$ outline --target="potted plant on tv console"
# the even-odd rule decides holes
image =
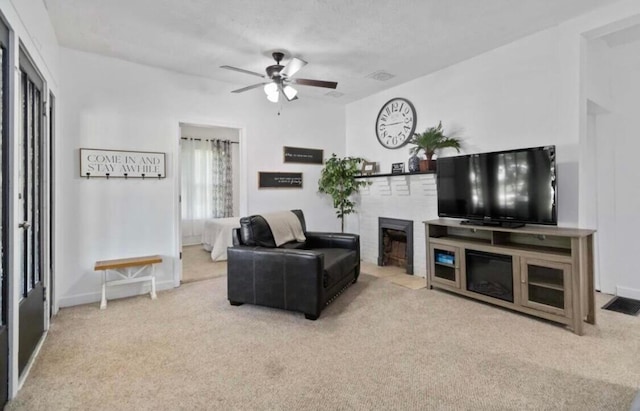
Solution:
[[[349,197],[359,191],[360,187],[371,184],[363,180],[358,180],[354,178],[360,174],[360,165],[364,160],[358,157],[352,157],[338,158],[335,153],[325,162],[325,166],[322,170],[320,179],[318,182],[319,187],[317,191],[330,195],[332,198],[337,217],[341,220],[341,229],[344,233],[344,216],[355,212],[355,204]]]
[[[435,161],[433,160],[433,156],[436,152],[438,150],[446,148],[453,148],[460,152],[461,142],[458,138],[446,136],[442,127],[442,123],[441,120],[436,127],[429,127],[422,133],[415,133],[413,138],[408,142],[416,146],[410,149],[410,154],[416,155],[423,151],[426,159],[420,161],[420,171],[424,172],[425,171],[435,170]]]

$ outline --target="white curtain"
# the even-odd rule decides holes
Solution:
[[[198,139],[181,139],[181,150],[182,178],[181,182],[182,216],[182,228],[183,244],[197,244],[201,242],[204,223],[207,219],[231,217],[233,213],[232,198],[231,145],[230,141]]]

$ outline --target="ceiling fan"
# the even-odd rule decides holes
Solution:
[[[297,78],[292,78],[299,70],[307,64],[306,61],[293,57],[291,59],[285,67],[279,63],[284,57],[284,53],[280,52],[273,52],[272,55],[277,64],[266,67],[266,75],[251,71],[226,65],[220,66],[222,68],[260,77],[268,80],[268,81],[256,84],[232,91],[232,93],[239,93],[263,86],[265,92],[269,101],[277,103],[281,93],[289,101],[297,99],[297,90],[291,85],[298,85],[319,87],[335,89],[338,83],[335,82]]]

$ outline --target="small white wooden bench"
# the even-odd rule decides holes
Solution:
[[[151,299],[156,299],[155,272],[155,264],[162,262],[162,258],[158,255],[148,256],[98,261],[96,261],[94,271],[102,271],[102,296],[100,308],[105,310],[107,306],[106,287],[147,281],[151,281],[151,288],[150,295]],[[115,273],[120,277],[114,280],[108,280],[108,274],[110,270]],[[150,266],[152,272],[146,276],[137,276]]]

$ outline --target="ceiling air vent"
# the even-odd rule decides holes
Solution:
[[[325,94],[325,95],[337,98],[341,97],[345,94],[337,91],[330,91]]]
[[[392,74],[384,71],[383,70],[379,70],[379,71],[374,72],[366,76],[366,78],[369,78],[380,81],[386,81],[396,76]]]

